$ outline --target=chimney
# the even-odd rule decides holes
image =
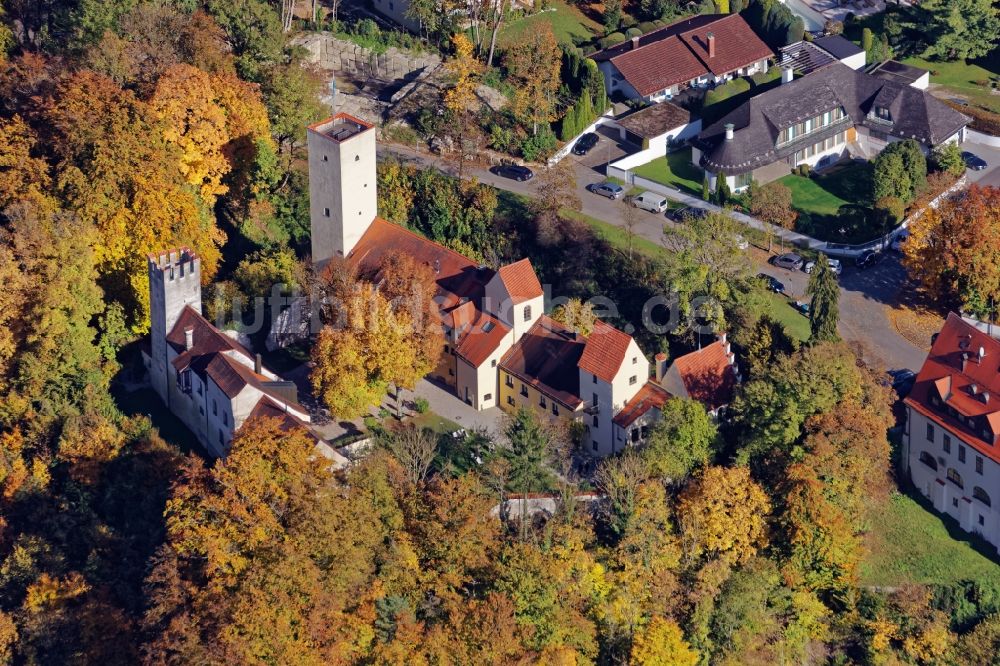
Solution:
[[[728,141],[732,140],[734,136],[734,123],[726,123],[724,127],[725,129],[725,139]]]
[[[194,345],[193,337],[194,329],[189,327],[184,330],[185,336],[185,350],[191,350]]]
[[[978,362],[981,363],[986,354],[984,346],[980,346],[978,352]]]
[[[262,374],[262,358],[260,353],[255,354],[254,366],[254,370],[256,374]]]
[[[782,67],[781,78],[781,84],[784,85],[793,81],[794,75],[793,69],[789,66]]]
[[[656,383],[661,384],[665,375],[667,364],[667,355],[664,353],[659,353],[654,356],[655,375]]]
[[[434,267],[434,270],[435,274],[439,274],[440,272],[441,267],[439,259],[435,259],[433,269]]]
[[[631,38],[631,46],[632,50],[639,48],[639,46],[640,36],[635,36]]]
[[[708,58],[715,58],[715,36],[713,32],[708,32],[706,36],[707,41],[708,53]]]

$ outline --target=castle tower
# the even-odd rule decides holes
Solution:
[[[340,113],[309,127],[307,132],[309,175],[312,258],[315,265],[322,268],[333,256],[347,257],[377,215],[376,140],[373,126],[345,113]]]
[[[168,403],[168,354],[166,338],[173,328],[185,306],[190,305],[201,314],[200,258],[190,249],[183,247],[175,250],[147,256],[150,293],[150,321],[151,361],[150,372],[152,385],[166,405]]]

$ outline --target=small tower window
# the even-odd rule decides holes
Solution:
[[[327,155],[323,155],[322,157],[322,161],[324,162],[328,162],[328,157]]]
[[[531,313],[532,313],[530,304],[529,306],[525,306],[524,311],[524,321],[530,321],[531,319]]]
[[[324,208],[324,216],[326,217],[330,217],[330,209],[328,208]]]

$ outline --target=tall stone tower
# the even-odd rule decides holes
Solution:
[[[150,292],[150,318],[151,364],[150,371],[152,386],[168,406],[169,364],[166,338],[173,328],[185,306],[190,305],[201,314],[200,258],[190,249],[184,247],[168,252],[148,255],[148,273]]]
[[[376,139],[374,126],[342,112],[309,127],[307,132],[309,172],[312,257],[316,267],[323,267],[333,256],[347,257],[377,215]]]

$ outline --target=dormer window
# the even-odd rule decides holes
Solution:
[[[874,109],[875,116],[880,119],[891,122],[892,120],[891,114],[888,108],[879,106]]]

